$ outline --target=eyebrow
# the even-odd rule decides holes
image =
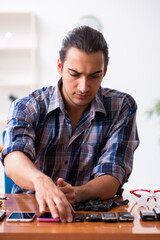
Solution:
[[[79,72],[71,68],[68,68],[69,70],[74,72],[78,74],[81,74],[81,72]],[[101,70],[94,72],[88,75],[92,75],[97,74],[102,72],[102,70]]]

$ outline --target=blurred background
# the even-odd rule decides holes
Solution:
[[[0,0],[0,109],[0,145],[2,146],[2,135],[6,122],[9,107],[13,99],[19,97],[23,96],[35,89],[51,85],[56,85],[60,77],[57,71],[57,60],[62,39],[67,33],[70,30],[77,26],[85,24],[94,27],[102,32],[108,42],[110,59],[107,74],[103,81],[102,86],[116,89],[128,93],[133,96],[136,101],[138,106],[137,117],[137,123],[140,140],[140,145],[136,151],[134,157],[134,164],[133,171],[128,182],[124,185],[125,191],[137,188],[160,189],[160,117],[155,114],[150,118],[146,112],[153,108],[160,98],[160,0],[154,0],[63,0]],[[0,192],[4,192],[3,169],[2,164],[0,162]]]

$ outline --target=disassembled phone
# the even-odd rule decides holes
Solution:
[[[34,212],[12,212],[8,218],[7,217],[7,222],[29,222],[33,221],[34,217],[35,219],[36,213]]]
[[[140,213],[140,215],[143,221],[154,221],[155,219],[155,215],[153,210],[141,210]]]
[[[90,222],[98,222],[102,221],[102,217],[100,213],[87,213],[86,216],[86,220]]]
[[[74,213],[73,216],[73,222],[83,222],[85,218],[85,214],[83,213]]]
[[[160,207],[157,207],[153,208],[153,209],[157,217],[157,221],[158,219],[160,222]]]
[[[53,218],[50,212],[46,212],[42,214],[38,217],[37,216],[37,221],[44,222],[60,222],[60,218]]]
[[[6,215],[6,211],[2,210],[0,212],[0,221],[3,220],[3,219]]]
[[[112,222],[117,222],[118,219],[116,213],[110,212],[106,213],[102,213],[102,221],[105,222],[111,223]]]
[[[133,222],[134,220],[134,215],[130,212],[118,212],[119,217],[119,221],[122,222]]]

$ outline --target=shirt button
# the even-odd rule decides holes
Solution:
[[[65,164],[68,164],[68,161],[65,161]]]

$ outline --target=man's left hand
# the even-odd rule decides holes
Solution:
[[[59,188],[65,195],[70,204],[73,204],[75,201],[75,193],[74,189],[72,185],[64,181],[63,178],[58,178],[57,183],[57,185]]]

